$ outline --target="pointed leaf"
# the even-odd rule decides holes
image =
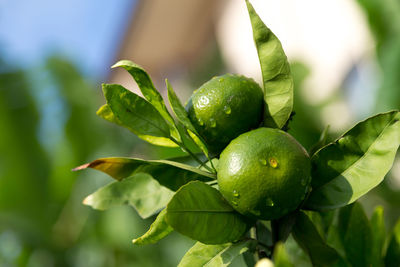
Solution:
[[[372,244],[371,265],[374,266],[383,266],[383,250],[385,242],[386,234],[386,230],[384,221],[383,212],[384,211],[382,206],[379,206],[375,208],[375,209],[370,221],[372,236]]]
[[[173,231],[173,229],[166,221],[166,209],[163,209],[159,214],[156,219],[151,225],[149,230],[143,235],[140,237],[133,240],[133,244],[139,245],[143,245],[152,244],[156,243],[163,238]]]
[[[337,252],[331,247],[326,244],[315,227],[312,222],[304,212],[299,212],[295,225],[294,225],[292,234],[296,241],[299,245],[309,256],[314,266],[331,266],[337,262],[340,258]]]
[[[178,190],[167,206],[167,221],[174,229],[182,234],[206,244],[219,244],[236,241],[247,231],[247,225],[243,217],[232,208],[224,199],[218,190],[208,185],[198,181],[194,181],[185,185]]]
[[[367,217],[362,207],[359,203],[356,202],[352,204],[342,208],[339,213],[338,229],[346,255],[346,257],[353,267],[361,266],[370,266],[372,249],[372,235],[370,225]]]
[[[189,135],[192,139],[203,152],[207,157],[208,155],[208,150],[204,141],[197,132],[190,120],[186,110],[185,109],[177,96],[174,91],[170,83],[166,79],[166,83],[168,91],[168,97],[170,105],[171,106],[174,113],[180,123],[185,126]]]
[[[148,174],[142,173],[138,173],[120,182],[114,182],[99,189],[84,199],[83,203],[95,209],[101,210],[105,210],[115,206],[119,206],[127,204],[135,208],[142,218],[147,218],[166,206],[173,194],[173,192],[162,186]]]
[[[400,143],[400,114],[397,110],[391,112],[379,114],[359,123],[337,140],[317,152],[312,158],[312,186],[313,190],[305,205],[306,208],[316,210],[326,210],[341,207],[353,202],[365,194],[380,183],[392,165],[398,148]]]
[[[116,124],[120,126],[124,127],[128,129],[140,138],[154,145],[168,147],[178,147],[178,145],[168,138],[146,135],[142,135],[140,134],[133,128],[123,124],[112,112],[112,111],[108,104],[106,104],[99,108],[99,109],[96,114],[100,117],[108,121]]]
[[[162,185],[167,187],[174,191],[190,181],[196,180],[205,181],[210,181],[216,178],[216,175],[201,170],[192,166],[177,162],[165,160],[146,160],[133,158],[115,157],[109,158],[101,158],[73,169],[75,171],[90,168],[98,170],[108,174],[115,179],[120,181],[136,173],[148,173]]]
[[[176,140],[180,141],[180,137],[178,131],[175,126],[175,123],[172,117],[169,113],[166,107],[163,99],[160,93],[156,90],[150,77],[143,68],[136,64],[128,60],[121,60],[112,66],[112,68],[121,67],[129,72],[136,82],[143,95],[149,103],[153,105],[155,108],[167,122],[170,128],[171,134]]]
[[[136,132],[142,135],[147,135],[170,138],[169,126],[157,110],[148,102],[142,98],[121,86],[122,85],[110,84],[103,84],[103,91],[108,104],[116,118],[122,123],[128,127],[132,128]]]
[[[266,103],[264,119],[264,123],[265,127],[282,128],[290,116],[293,106],[293,79],[290,71],[290,67],[288,61],[281,44],[277,37],[274,34],[262,21],[255,11],[252,5],[246,0],[247,7],[251,22],[253,31],[253,36],[256,46],[260,63],[264,87],[264,98]]]
[[[274,263],[275,263],[275,267],[291,267],[295,266],[291,263],[289,256],[286,251],[283,243],[279,242],[278,242],[275,247],[273,255]]]
[[[255,246],[255,241],[243,241],[233,244],[231,243],[215,245],[208,245],[197,242],[184,256],[178,266],[179,267],[200,267],[204,266],[211,267],[220,267],[227,266],[238,256],[249,250],[250,246]]]
[[[400,219],[399,219],[396,224],[393,230],[393,232],[387,249],[386,254],[384,261],[385,261],[385,266],[390,267],[396,267],[400,266]]]

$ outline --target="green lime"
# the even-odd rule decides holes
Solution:
[[[228,74],[219,77],[215,77],[201,86],[198,90],[195,91],[189,100],[186,108],[188,112],[189,117],[195,128],[207,144],[211,153],[218,155],[229,143],[232,140],[241,134],[257,127],[261,123],[263,112],[263,92],[259,85],[251,79],[241,76]]]
[[[221,193],[238,212],[244,215],[268,220],[278,218],[296,209],[302,201],[308,191],[311,179],[310,172],[311,166],[309,157],[305,149],[289,134],[278,129],[268,128],[259,128],[238,136],[228,145],[220,155],[218,170],[218,183]]]

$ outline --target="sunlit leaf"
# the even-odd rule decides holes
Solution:
[[[314,266],[331,266],[338,262],[340,258],[339,254],[331,247],[326,244],[315,227],[312,222],[305,213],[299,212],[295,225],[294,225],[292,234],[296,241],[299,245],[309,256]]]
[[[163,209],[159,214],[156,219],[151,225],[149,230],[143,235],[140,237],[133,240],[133,244],[139,245],[143,245],[152,244],[156,243],[163,238],[173,231],[173,229],[166,221],[166,209]]]
[[[99,109],[96,114],[100,117],[108,121],[124,127],[128,129],[135,134],[140,138],[152,144],[160,146],[171,147],[178,147],[178,145],[168,138],[146,135],[139,134],[134,128],[127,126],[129,125],[124,125],[121,121],[116,118],[112,112],[112,111],[108,104],[106,104],[99,108]]]
[[[293,79],[290,71],[290,67],[288,61],[281,44],[277,37],[273,33],[262,21],[255,11],[252,5],[246,0],[246,2],[253,30],[253,36],[256,46],[260,63],[264,87],[264,97],[266,104],[264,119],[264,125],[268,127],[281,128],[283,127],[290,116],[293,106]]]
[[[353,202],[379,184],[383,179],[392,166],[396,153],[400,143],[400,113],[397,111],[390,112],[379,114],[359,123],[337,140],[317,152],[312,158],[312,186],[313,190],[308,200],[305,205],[306,208],[316,210],[326,210],[341,207]]]
[[[133,158],[115,157],[109,158],[101,158],[75,168],[74,171],[90,168],[98,170],[108,174],[115,179],[120,181],[136,173],[148,173],[162,185],[167,187],[175,191],[188,182],[193,180],[208,181],[215,179],[216,175],[201,170],[195,167],[181,163],[167,160],[146,160]]]
[[[180,136],[178,131],[176,127],[175,128],[175,123],[172,117],[169,113],[166,107],[163,99],[160,93],[156,89],[153,84],[150,77],[142,67],[128,60],[121,60],[112,66],[112,68],[121,67],[129,72],[136,82],[143,95],[149,103],[153,105],[155,108],[167,122],[170,128],[171,134],[176,140],[180,141]]]
[[[112,112],[121,123],[132,129],[139,134],[170,138],[170,131],[169,126],[157,110],[148,102],[142,98],[130,91],[120,85],[112,84],[103,84],[103,91],[108,104]]]
[[[255,246],[255,242],[250,240],[248,241],[243,241],[232,244],[232,243],[213,245],[208,245],[197,242],[184,256],[178,266],[181,267],[200,267],[204,266],[211,267],[220,267],[227,266],[238,256],[249,250],[249,247]]]
[[[105,210],[115,206],[128,205],[134,207],[142,218],[146,218],[157,212],[164,207],[165,207],[173,195],[173,192],[162,186],[148,174],[142,173],[138,173],[122,181],[109,184],[99,189],[95,192],[84,199],[83,203],[95,209],[101,210]]]
[[[232,208],[224,199],[218,190],[208,185],[198,181],[193,181],[180,188],[176,193],[167,206],[167,222],[178,232],[191,238],[206,244],[219,244],[236,241],[244,234],[247,229],[247,225],[243,217]]]

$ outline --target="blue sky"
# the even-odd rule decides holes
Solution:
[[[130,20],[136,0],[65,0],[61,1],[47,0],[0,0],[0,57],[19,66],[37,66],[48,55],[55,53],[61,54],[78,64],[83,72],[90,77],[98,79],[106,75],[119,47],[124,32]]]

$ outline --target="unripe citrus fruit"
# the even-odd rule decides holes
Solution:
[[[215,77],[207,82],[194,92],[189,101],[186,108],[188,112],[190,120],[198,132],[204,139],[213,155],[218,155],[229,143],[233,139],[241,134],[250,130],[250,129],[258,127],[262,119],[263,109],[263,92],[259,85],[251,79],[241,76],[228,74],[223,76]]]
[[[218,185],[222,194],[239,213],[248,216],[268,220],[278,218],[296,209],[304,198],[308,190],[311,179],[310,172],[310,159],[305,149],[289,134],[278,129],[268,128],[259,128],[243,134],[231,142],[220,155],[218,170]]]

